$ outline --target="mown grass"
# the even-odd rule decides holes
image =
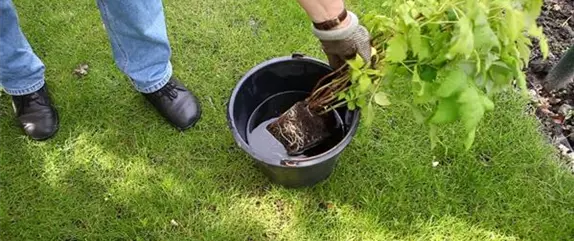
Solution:
[[[496,113],[489,115],[481,126],[474,149],[464,153],[455,128],[443,129],[440,133],[449,148],[430,152],[427,130],[418,125],[407,110],[399,106],[380,111],[373,130],[362,129],[341,158],[335,172],[327,181],[311,188],[292,190],[273,185],[236,146],[225,124],[225,103],[235,82],[249,68],[269,58],[300,52],[323,59],[303,13],[294,1],[248,0],[198,1],[165,1],[175,72],[199,97],[203,105],[204,115],[197,127],[184,133],[177,133],[157,115],[116,68],[94,1],[59,0],[55,1],[16,1],[23,28],[36,51],[47,65],[47,79],[62,120],[58,136],[47,142],[33,142],[24,137],[15,125],[8,95],[0,98],[0,240],[357,240],[431,240],[436,239],[467,240],[574,240],[574,177],[558,167],[551,148],[538,133],[535,119],[523,113],[525,102],[514,95],[501,99]],[[83,61],[90,65],[89,75],[78,80],[70,72]],[[379,0],[348,1],[356,11],[377,6]],[[432,168],[432,161],[439,161],[439,166]]]

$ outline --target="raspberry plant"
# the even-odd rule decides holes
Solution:
[[[329,110],[346,104],[350,109],[361,108],[368,126],[374,118],[373,102],[381,106],[388,106],[393,102],[405,104],[413,108],[416,118],[430,126],[431,149],[435,147],[438,141],[436,131],[438,125],[461,121],[465,127],[466,139],[464,145],[467,150],[472,146],[477,128],[486,111],[494,110],[493,95],[516,86],[520,88],[524,94],[527,90],[524,69],[529,61],[532,39],[536,38],[545,59],[548,52],[548,45],[540,27],[535,22],[540,12],[543,0],[412,0],[390,7],[392,13],[383,15],[373,12],[364,15],[361,20],[371,33],[373,50],[371,65],[366,65],[362,59],[358,56],[348,61],[344,67],[336,71],[335,78],[321,89],[336,87],[330,94],[322,94],[313,105]],[[393,89],[397,81],[407,82],[412,87],[412,96],[407,100],[393,100]],[[341,82],[346,83],[345,88],[341,88]]]

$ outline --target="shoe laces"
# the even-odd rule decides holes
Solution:
[[[155,93],[158,97],[161,97],[166,96],[168,99],[173,100],[176,98],[177,98],[178,94],[176,90],[177,86],[174,84],[170,82],[168,82],[164,87]]]

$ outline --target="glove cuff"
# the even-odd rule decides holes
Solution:
[[[343,28],[331,30],[322,30],[316,29],[314,26],[312,29],[314,35],[321,40],[342,40],[347,38],[353,34],[359,26],[359,21],[357,16],[353,13],[347,10],[348,16],[350,20],[350,24],[347,26]]]

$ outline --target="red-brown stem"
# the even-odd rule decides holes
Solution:
[[[341,71],[349,64],[344,64],[334,71],[326,75],[319,80],[313,89],[311,93],[315,93],[316,90],[321,86],[322,82],[323,82],[328,78]]]
[[[345,76],[342,77],[336,78],[335,80],[330,83],[327,84],[322,86],[319,88],[313,91],[310,97],[308,97],[308,101],[313,101],[318,98],[321,98],[325,93],[329,93],[324,91],[330,88],[334,85],[338,84],[340,82],[347,82],[348,80],[349,79]]]

